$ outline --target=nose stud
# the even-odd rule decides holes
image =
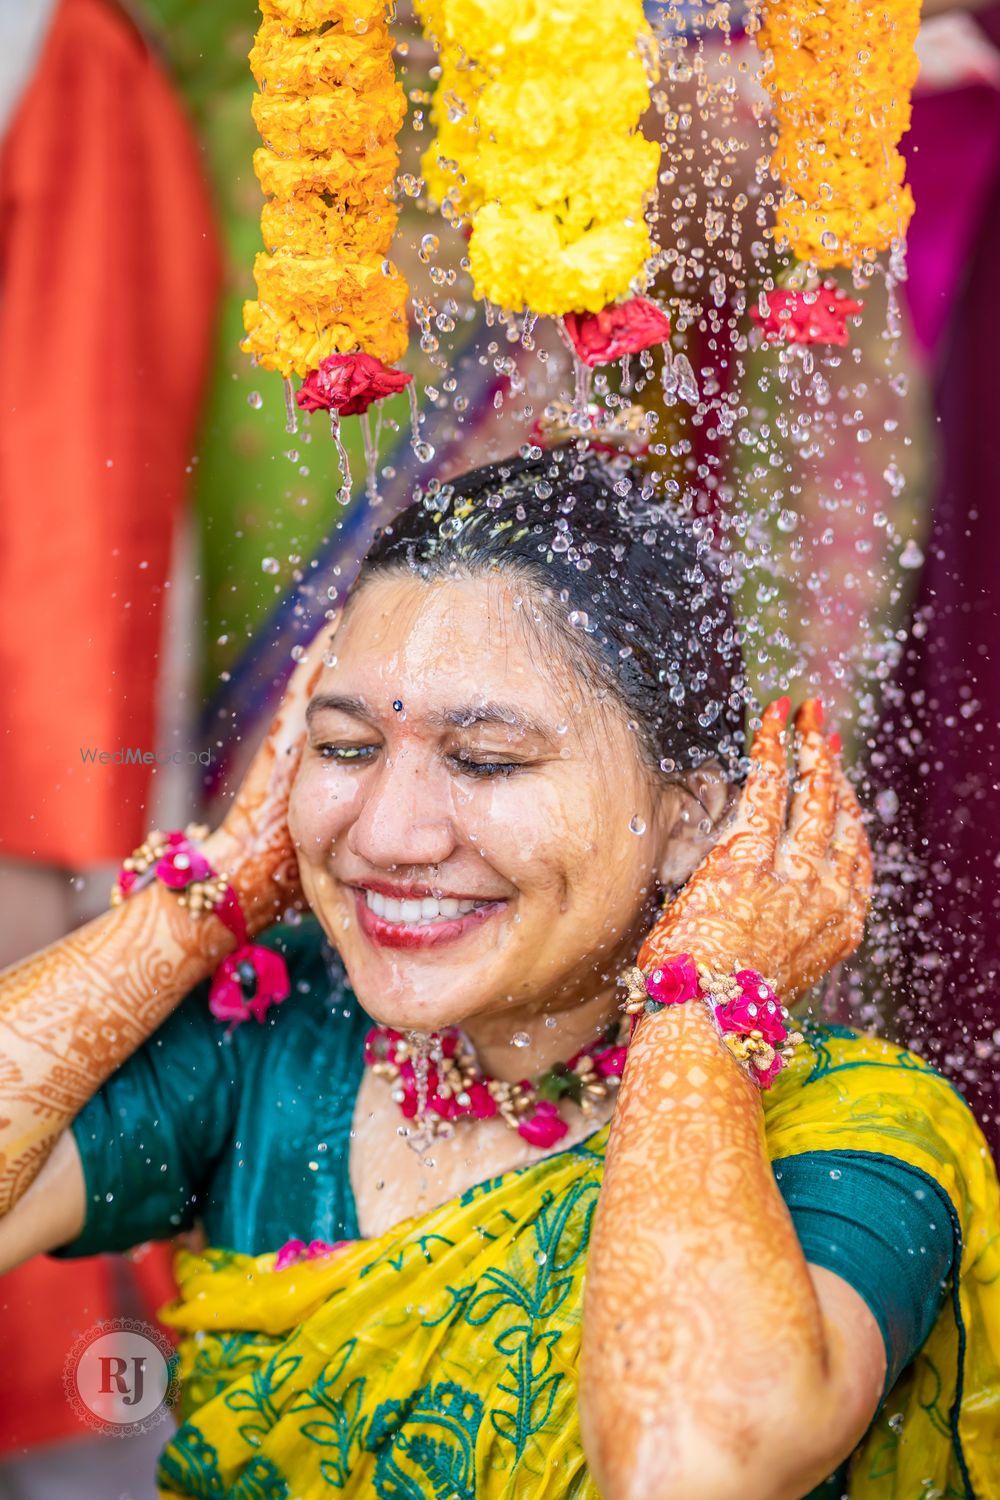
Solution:
[[[393,710],[398,713],[402,711],[403,707],[403,702],[399,699],[394,699],[392,704]]]

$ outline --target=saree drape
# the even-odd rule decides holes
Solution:
[[[581,1446],[576,1400],[583,1275],[608,1133],[607,1126],[581,1145],[480,1185],[385,1235],[276,1272],[273,1253],[253,1257],[217,1248],[178,1256],[179,1298],[162,1316],[181,1331],[182,1424],[162,1455],[157,1478],[161,1497],[230,1497],[234,1500],[306,1500],[374,1495],[402,1500],[513,1500],[515,1496],[598,1498]],[[809,1027],[805,1044],[764,1102],[767,1146],[773,1162],[808,1151],[864,1152],[904,1163],[932,1194],[943,1190],[951,1220],[954,1258],[947,1296],[925,1345],[896,1383],[850,1463],[848,1491],[853,1500],[912,1500],[932,1494],[988,1500],[1000,1494],[1000,1209],[994,1166],[970,1111],[953,1088],[915,1055],[839,1027]]]

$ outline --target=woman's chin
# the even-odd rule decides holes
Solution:
[[[457,994],[428,993],[425,998],[409,989],[404,993],[397,991],[395,984],[390,991],[362,979],[357,983],[352,982],[352,989],[362,1009],[378,1025],[404,1032],[413,1031],[424,1033],[439,1032],[451,1026],[460,1026],[484,1008],[482,995],[470,993],[464,985]]]
[[[472,1017],[495,1007],[490,998],[503,992],[502,983],[494,982],[473,959],[461,964],[451,961],[431,964],[423,953],[418,957],[404,953],[374,956],[355,939],[342,952],[350,985],[361,1007],[376,1023],[399,1030],[439,1031],[449,1026],[462,1025]]]

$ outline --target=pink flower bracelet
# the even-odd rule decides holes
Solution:
[[[636,1025],[640,1016],[695,999],[705,1001],[722,1041],[757,1087],[768,1090],[779,1072],[786,1066],[804,1037],[793,1028],[792,1017],[779,1000],[771,983],[756,971],[737,963],[731,973],[722,973],[698,962],[690,953],[671,955],[656,964],[647,975],[636,966],[624,971],[621,981],[627,992],[622,1008]]]

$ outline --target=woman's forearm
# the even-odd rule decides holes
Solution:
[[[707,1500],[798,1495],[802,1461],[788,1413],[806,1409],[821,1423],[824,1403],[839,1384],[813,1282],[768,1162],[758,1092],[721,1045],[706,1009],[692,1002],[644,1018],[633,1041],[612,1128],[588,1265],[581,1380],[581,1415],[588,1458],[605,1500]],[[813,1435],[804,1463],[821,1466],[806,1478],[816,1484],[826,1477]]]
[[[28,1188],[61,1134],[88,1099],[235,946],[235,939],[213,915],[192,918],[173,893],[155,884],[75,932],[0,974],[0,1214],[5,1213]],[[204,846],[218,869],[221,845]]]

